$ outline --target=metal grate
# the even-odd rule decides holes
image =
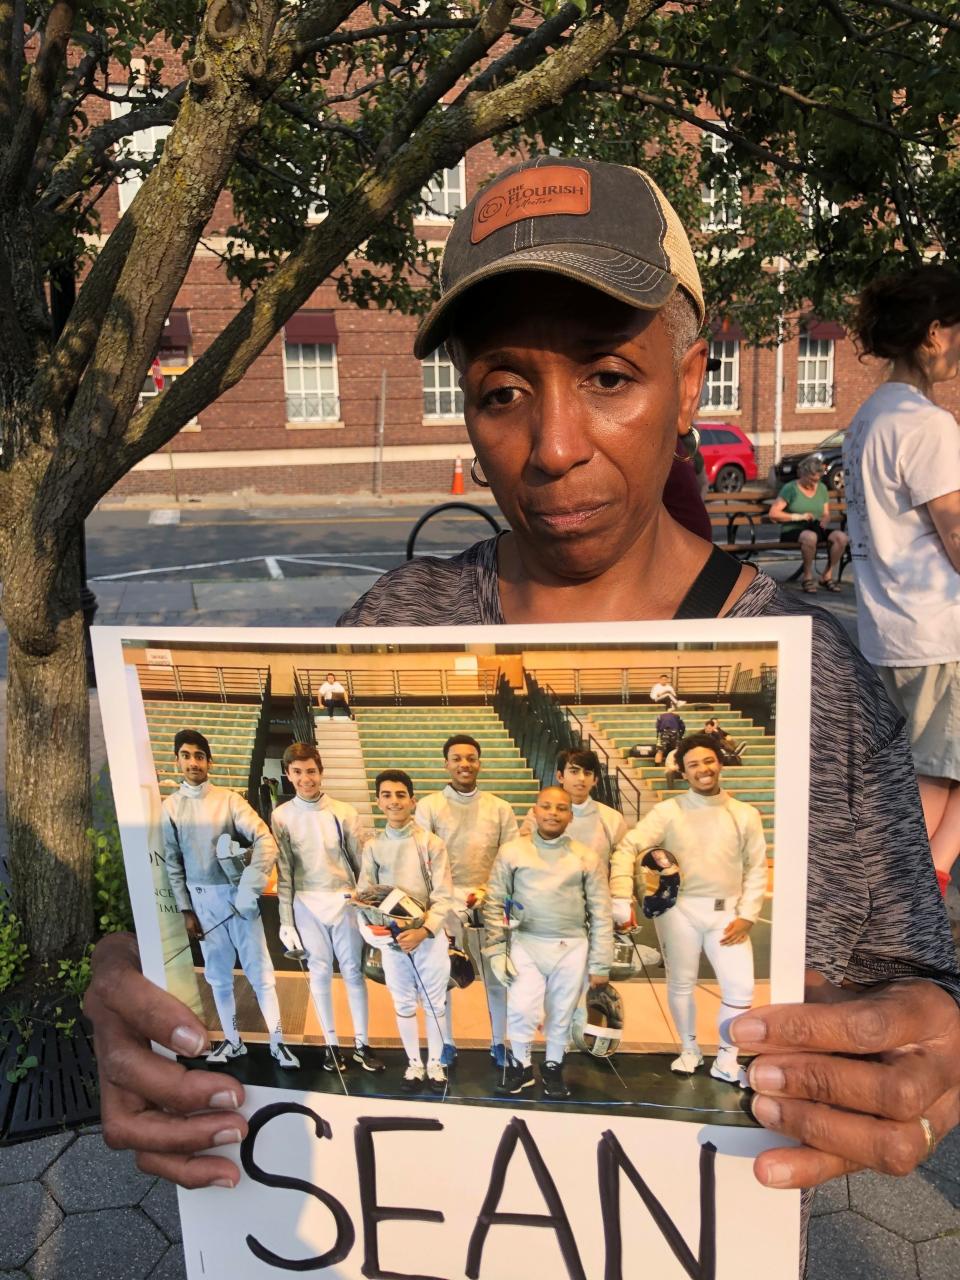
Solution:
[[[7,1071],[16,1065],[20,1038],[12,1028],[0,1058],[0,1140],[17,1141],[99,1121],[99,1095],[91,1029],[82,1017],[78,1017],[72,1032],[68,1034],[47,1023],[35,1025],[26,1047],[26,1057],[35,1056],[39,1065],[30,1069],[22,1080],[12,1082],[7,1079]]]

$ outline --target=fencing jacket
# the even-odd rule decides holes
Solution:
[[[573,818],[566,830],[565,835],[591,849],[603,860],[604,868],[608,867],[611,854],[627,833],[628,827],[622,815],[612,808],[589,797],[583,804],[572,804]],[[520,829],[521,835],[532,835],[536,828],[533,806],[531,807]]]
[[[701,796],[691,791],[682,796],[659,803],[622,839],[611,859],[610,887],[613,898],[630,899],[634,892],[634,871],[636,858],[651,847],[663,847],[673,855],[681,870],[681,895],[685,895],[736,900],[736,915],[754,922],[760,913],[767,885],[766,845],[760,812],[753,806],[738,800],[722,790],[716,796]]]
[[[278,848],[277,889],[280,924],[294,927],[293,901],[296,891],[310,890],[351,894],[360,868],[364,833],[358,811],[346,803],[322,794],[317,800],[303,800],[298,796],[274,809],[272,825]]]
[[[442,930],[446,918],[452,907],[452,884],[447,850],[439,838],[411,821],[398,830],[388,826],[372,838],[364,847],[358,887],[361,891],[375,884],[396,886],[428,906],[424,926],[435,936]]]
[[[243,876],[244,884],[256,895],[264,890],[277,859],[277,847],[266,825],[252,807],[236,792],[213,784],[208,781],[196,786],[183,781],[178,791],[162,800],[161,825],[166,867],[171,890],[180,911],[192,910],[188,885],[207,886],[229,884],[216,855],[217,840],[225,834],[252,846],[249,862]]]
[[[502,846],[491,871],[484,907],[484,923],[488,948],[502,947],[506,940],[503,913],[504,898],[511,897],[522,906],[516,935],[556,939],[589,937],[588,968],[591,974],[608,975],[613,957],[613,933],[611,903],[605,866],[595,852],[566,835],[547,841],[536,832],[531,837],[522,836]]]
[[[518,837],[518,828],[514,812],[509,804],[494,794],[476,789],[468,795],[463,795],[447,784],[442,791],[426,796],[418,802],[415,814],[416,824],[440,837],[447,849],[453,885],[455,889],[471,889],[486,885],[494,858],[503,844]]]

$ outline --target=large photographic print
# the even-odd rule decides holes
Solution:
[[[731,1276],[751,1256],[732,1219],[761,1211],[796,1257],[797,1196],[766,1191],[752,1180],[749,1158],[772,1142],[751,1118],[744,1066],[727,1030],[750,1007],[801,998],[806,846],[808,623],[752,620],[609,625],[600,644],[595,627],[330,631],[98,630],[96,652],[111,772],[146,971],[199,1013],[211,1032],[211,1052],[187,1066],[228,1071],[246,1084],[252,1129],[241,1154],[246,1176],[234,1196],[195,1192],[183,1197],[188,1261],[197,1274],[266,1275],[289,1266],[335,1275],[521,1276],[517,1250],[550,1249],[556,1275],[641,1275],[612,1261],[611,1213],[624,1195],[625,1235],[662,1263],[642,1274]],[[210,1230],[226,1231],[237,1207],[229,1269],[210,1270]],[[428,1268],[398,1262],[426,1230],[439,1251]]]

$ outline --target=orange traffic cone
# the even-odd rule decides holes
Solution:
[[[458,456],[455,461],[451,490],[450,491],[451,495],[464,495],[464,485],[463,468],[461,458]]]

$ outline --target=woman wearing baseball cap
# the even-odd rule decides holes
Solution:
[[[693,255],[678,217],[651,179],[639,170],[589,161],[545,157],[510,168],[468,204],[451,230],[441,270],[442,296],[421,325],[414,350],[422,357],[443,341],[461,374],[466,422],[479,467],[511,529],[448,560],[418,559],[387,574],[340,620],[345,626],[478,624],[789,615],[806,611],[770,578],[731,559],[673,521],[660,503],[664,482],[697,410],[706,358],[703,297]],[[829,615],[813,610],[813,669],[831,671],[832,698],[812,703],[811,788],[817,819],[811,826],[807,920],[808,1004],[754,1010],[731,1025],[738,1048],[756,1056],[749,1073],[756,1118],[800,1144],[767,1151],[756,1160],[757,1177],[769,1187],[811,1186],[863,1166],[899,1174],[910,1171],[960,1119],[960,974],[932,868],[903,724],[870,670]],[[185,1054],[198,1053],[207,1033],[190,1011],[138,975],[133,940],[120,937],[99,944],[89,1004],[101,1057],[104,1128],[112,1144],[137,1148],[140,1167],[190,1186],[235,1183],[239,1172],[224,1158],[198,1155],[226,1125],[246,1131],[241,1115],[223,1115],[242,1101],[242,1086],[219,1075],[183,1070],[149,1052],[150,1038]]]

